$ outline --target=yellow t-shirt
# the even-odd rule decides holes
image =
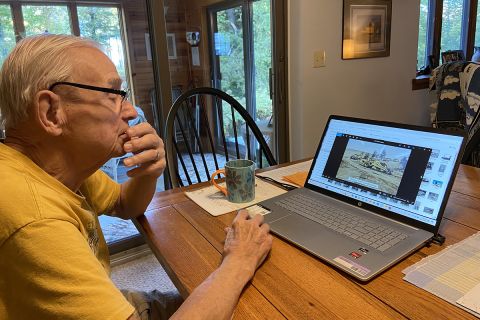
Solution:
[[[120,186],[99,170],[86,180],[80,189],[81,195],[74,193],[60,182],[45,172],[23,154],[5,145],[0,142],[0,319],[126,319],[135,311],[109,278],[109,255],[103,234],[99,226],[97,212],[111,212],[120,192]]]

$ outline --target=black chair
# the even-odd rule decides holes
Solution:
[[[276,162],[262,134],[252,118],[241,104],[231,96],[217,89],[211,88],[196,88],[182,94],[174,103],[167,117],[165,132],[165,144],[168,170],[172,187],[184,186],[209,180],[214,171],[224,167],[225,162],[234,159],[249,159],[255,161],[258,168],[275,165]]]
[[[468,132],[467,137],[467,141],[463,155],[462,160],[462,164],[471,165],[471,166],[480,167],[480,120],[480,115],[478,112],[476,116],[473,120]]]

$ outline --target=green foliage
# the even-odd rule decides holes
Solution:
[[[246,106],[243,33],[242,15],[242,11],[240,7],[233,8],[218,12],[217,17],[217,23],[218,33],[222,34],[228,41],[230,45],[229,55],[220,56],[221,88],[236,99],[243,105]],[[254,58],[255,86],[254,91],[256,103],[255,110],[257,120],[269,118],[272,114],[272,103],[269,96],[269,69],[271,66],[271,37],[270,0],[260,0],[253,2],[253,26]],[[230,119],[225,119],[226,123]]]
[[[0,5],[0,66],[2,65],[4,60],[15,45],[15,36],[13,27],[13,23],[11,11],[9,5]]]
[[[242,12],[240,7],[220,11],[217,15],[217,19],[218,33],[224,36],[230,46],[229,55],[221,56],[219,57],[222,77],[221,81],[223,90],[232,96],[245,106],[246,102],[245,97],[245,85],[243,39]]]
[[[68,9],[66,6],[52,5],[22,5],[22,11],[26,35],[29,36],[46,32],[54,34],[71,34],[70,20],[69,18]]]
[[[461,49],[462,21],[464,10],[464,0],[444,0],[443,3],[442,24],[441,41],[441,47],[440,51],[443,52],[449,50],[456,50]],[[417,68],[419,69],[425,66],[426,62],[425,61],[428,54],[426,51],[427,41],[427,35],[430,30],[427,30],[428,24],[427,22],[429,14],[434,14],[428,12],[429,6],[429,0],[421,0],[420,3],[419,39],[418,43],[417,62]],[[480,39],[480,36],[477,31],[476,35],[476,39]],[[478,29],[479,24],[477,24]]]
[[[427,39],[427,33],[428,13],[429,15],[428,8],[429,0],[421,0],[420,5],[419,33],[418,45],[417,60],[417,71],[426,66],[426,61],[427,53],[426,49]]]
[[[272,64],[272,48],[270,6],[270,1],[267,0],[253,2],[253,26],[254,48],[255,83],[256,99],[256,119],[268,119],[272,114],[272,102],[269,93],[269,70]]]
[[[449,50],[456,50],[461,49],[462,19],[464,8],[463,9],[464,0],[444,0],[443,3],[442,26],[441,41],[441,52]]]
[[[126,75],[124,47],[121,36],[120,27],[120,15],[117,7],[95,6],[78,5],[77,10],[81,36],[93,39],[101,44],[105,53],[112,59],[120,75],[124,80]],[[28,36],[47,32],[53,34],[72,34],[68,7],[64,5],[50,5],[22,5],[22,12],[26,34]],[[10,5],[0,5],[0,65],[15,45],[15,38],[13,26],[13,22]]]
[[[126,72],[124,57],[124,47],[121,39],[119,10],[115,7],[78,6],[77,10],[80,28],[80,35],[95,40],[101,44],[105,52],[113,61],[121,78],[125,80]]]

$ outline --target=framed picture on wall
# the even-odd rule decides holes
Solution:
[[[392,0],[344,0],[343,5],[343,36],[342,59],[351,59],[381,57],[385,57],[390,55],[391,16],[392,8]]]
[[[167,33],[166,35],[168,54],[168,58],[171,59],[177,59],[177,55],[175,38],[175,34],[173,33]]]

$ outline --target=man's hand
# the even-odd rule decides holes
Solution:
[[[270,229],[267,224],[263,224],[264,216],[258,215],[252,219],[248,219],[248,212],[241,209],[233,222],[232,226],[225,229],[227,234],[224,247],[224,258],[221,265],[203,282],[193,291],[171,319],[231,319],[241,293],[244,287],[253,276],[257,268],[265,259],[272,246],[272,236],[268,234]]]
[[[130,167],[138,166],[126,172],[129,177],[149,176],[157,178],[162,174],[166,166],[164,145],[162,140],[151,125],[145,122],[143,122],[128,129],[126,133],[130,139],[124,145],[124,151],[133,153],[134,155],[128,158],[123,161],[126,167]]]
[[[255,271],[265,259],[272,246],[272,236],[269,234],[270,228],[268,224],[263,224],[264,219],[262,215],[256,215],[253,219],[248,219],[248,214],[246,210],[240,210],[233,222],[232,227],[225,228],[227,233],[224,248],[224,262],[233,261],[236,265],[249,273],[249,279],[252,277]]]

